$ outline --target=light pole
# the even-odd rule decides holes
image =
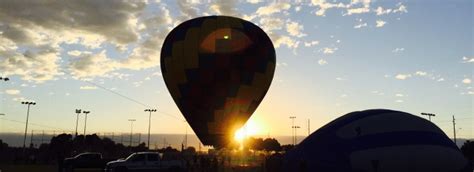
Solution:
[[[76,109],[75,111],[77,115],[76,122],[75,133],[75,137],[77,137],[78,133],[77,131],[78,125],[79,114],[83,111],[80,109]]]
[[[84,131],[84,139],[86,135],[86,129],[87,119],[87,115],[91,112],[89,111],[83,111],[84,115],[85,113],[85,118]]]
[[[301,128],[299,127],[301,126],[293,126],[293,127],[295,131],[295,141],[294,145],[296,145],[297,141],[297,129]]]
[[[152,112],[156,112],[158,110],[154,109],[146,109],[143,111],[148,112],[149,112],[149,122],[148,133],[148,137],[147,146],[149,150],[150,147],[150,137],[151,121],[151,114]]]
[[[5,114],[1,113],[0,112],[0,116],[5,116]],[[0,127],[0,129],[2,129],[3,125],[3,120],[0,122],[2,123],[2,127]],[[1,130],[0,131],[1,133]]]
[[[134,119],[129,119],[127,120],[131,122],[130,140],[130,142],[129,146],[131,147],[132,143],[132,138],[133,134],[132,136],[133,132],[133,122],[137,120]]]
[[[296,116],[291,116],[289,117],[292,121],[292,127],[291,125],[292,131],[292,142],[294,146],[295,144],[295,135],[294,122],[294,118],[295,120]]]
[[[29,116],[30,106],[32,105],[36,105],[36,102],[24,101],[20,103],[27,105],[27,112],[26,123],[24,136],[23,145],[23,151],[25,154],[26,144],[27,130],[28,126]]]
[[[432,115],[433,117],[437,115],[430,113],[421,113],[421,115],[423,115],[428,116],[429,120],[430,122],[431,120]]]

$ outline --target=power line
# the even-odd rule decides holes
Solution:
[[[65,131],[68,131],[62,128],[54,127],[40,124],[30,123],[29,124],[29,125],[33,125],[41,127],[53,129],[57,129]],[[26,122],[20,121],[9,119],[4,118],[0,118],[0,120],[3,120],[13,122],[24,124],[26,124]]]
[[[85,82],[98,87],[105,90],[110,92],[121,97],[133,102],[137,103],[138,104],[148,108],[152,108],[152,107],[139,101],[127,96],[102,86],[98,84],[94,83],[90,81],[84,80],[79,80]],[[164,112],[160,111],[157,111],[157,112],[168,116],[181,121],[186,121],[182,119],[177,117],[176,116],[169,113]]]

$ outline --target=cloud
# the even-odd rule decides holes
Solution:
[[[287,10],[292,6],[288,3],[273,3],[267,6],[259,7],[256,12],[257,15],[261,16],[266,15],[270,15],[272,14],[281,12],[285,10]]]
[[[89,51],[85,51],[71,50],[73,51],[68,51],[67,54],[73,56],[81,56],[83,54],[91,54],[93,53]]]
[[[215,1],[209,8],[215,13],[219,15],[223,15],[236,16],[238,15],[238,13],[236,9],[236,0],[226,0],[224,1]]]
[[[462,80],[462,83],[466,84],[470,84],[472,82],[471,79],[467,78],[466,78]]]
[[[405,95],[398,93],[394,95],[397,97],[404,97]]]
[[[471,58],[464,56],[462,58],[462,63],[474,63],[474,57],[469,57]]]
[[[383,92],[378,91],[374,90],[376,91],[372,91],[371,93],[381,96],[385,95],[384,94]]]
[[[96,1],[50,1],[40,0],[32,3],[27,1],[0,1],[0,8],[0,34],[0,67],[5,75],[19,75],[23,80],[40,82],[57,79],[63,72],[65,67],[79,75],[74,77],[87,76],[82,69],[97,69],[88,75],[95,76],[115,70],[124,69],[138,70],[159,65],[159,54],[162,41],[174,20],[164,5],[160,5],[153,13],[142,16],[146,3],[138,1],[111,1],[107,3]],[[120,57],[119,60],[108,57],[96,60],[87,56],[95,56],[88,50],[82,51],[74,50],[69,52],[65,46],[69,45],[82,46],[87,49],[99,49],[106,44],[115,46],[118,51],[126,52],[124,57]],[[60,57],[60,52],[65,49],[68,55],[80,58],[68,61]],[[216,8],[224,12],[230,10],[223,5]],[[99,67],[90,67],[85,64],[100,64]],[[105,67],[102,71],[96,68]],[[46,11],[55,11],[52,13]]]
[[[318,60],[318,64],[322,66],[323,65],[325,65],[329,63],[325,60],[323,59],[319,59],[321,60]]]
[[[272,40],[273,43],[276,48],[278,48],[283,45],[287,46],[289,48],[293,48],[293,49],[298,47],[299,43],[300,42],[296,41],[285,35],[282,35],[270,33],[269,36]]]
[[[79,78],[89,78],[99,76],[103,76],[109,72],[116,70],[119,66],[120,64],[117,62],[111,59],[106,56],[106,51],[104,50],[99,53],[95,54],[91,54],[85,55],[74,61],[70,63],[69,71],[70,70],[72,75]]]
[[[388,22],[386,22],[382,20],[377,20],[376,23],[376,27],[382,27]]]
[[[135,24],[136,14],[144,9],[146,3],[131,1],[110,1],[107,3],[96,1],[44,1],[40,0],[35,2],[23,1],[1,1],[0,6],[1,20],[9,25],[14,26],[16,25],[25,27],[26,26],[40,27],[58,31],[68,30],[75,31],[81,31],[100,34],[109,40],[118,43],[129,43],[137,40],[138,36],[133,26]],[[18,30],[16,37],[9,37],[13,39],[17,38],[21,40],[26,40],[30,37],[26,36],[27,30]],[[46,12],[48,11],[54,11],[54,13]]]
[[[376,15],[381,15],[388,14],[392,12],[392,9],[384,9],[384,8],[380,6],[378,7],[377,7],[376,11],[375,9]]]
[[[95,86],[80,86],[80,89],[83,90],[94,90],[98,88]]]
[[[355,29],[358,29],[363,27],[367,27],[367,23],[361,23],[359,24],[354,26]]]
[[[407,13],[408,11],[407,12],[407,8],[408,7],[404,6],[401,2],[397,4],[398,8],[393,10],[393,13]]]
[[[22,53],[12,50],[7,52],[3,52],[4,56],[0,51],[0,67],[4,75],[19,75],[24,80],[38,82],[38,83],[43,82],[47,80],[51,80],[57,78],[55,77],[64,74],[60,72],[59,65],[60,59],[58,50],[54,48],[42,47],[38,47],[35,51],[31,50],[27,50]]]
[[[355,8],[347,9],[347,11],[346,15],[359,14],[366,13],[370,12],[370,9],[367,7],[363,7],[359,8]]]
[[[417,71],[416,70],[415,75],[420,76],[426,76],[427,74],[427,72],[421,71]]]
[[[306,47],[310,47],[316,45],[320,44],[319,43],[319,41],[311,41],[309,42],[304,42],[304,46]]]
[[[320,8],[314,13],[318,16],[325,16],[325,14],[328,9],[335,8],[347,8],[351,6],[348,3],[347,5],[342,3],[334,3],[326,2],[326,0],[312,0],[311,3],[312,6],[315,6]]]
[[[281,19],[280,18],[268,17],[262,17],[259,22],[263,30],[265,30],[267,32],[272,32],[274,30],[279,30],[283,28],[285,22]]]
[[[403,103],[405,101],[401,100],[395,100],[396,103]]]
[[[300,6],[296,6],[295,9],[296,12],[299,12],[300,11],[302,7]]]
[[[248,3],[255,4],[263,2],[263,0],[247,0]]]
[[[336,50],[338,50],[338,48],[332,48],[326,47],[320,50],[321,51],[324,53],[322,54],[331,54],[335,53]]]
[[[406,49],[402,48],[394,48],[396,49],[392,50],[392,52],[396,53],[401,52],[402,52]]]
[[[288,33],[292,36],[301,37],[302,37],[307,35],[303,33],[302,34],[303,26],[296,22],[290,22],[286,24],[286,29]]]
[[[9,89],[5,90],[5,93],[11,95],[16,95],[20,94],[20,90],[14,89]]]
[[[439,82],[445,81],[445,79],[444,78],[440,78],[436,80]]]
[[[395,77],[395,78],[400,80],[404,80],[411,77],[411,74],[397,74]]]

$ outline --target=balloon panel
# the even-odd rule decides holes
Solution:
[[[284,171],[298,171],[304,168],[309,171],[388,171],[386,172],[411,171],[427,172],[436,171],[466,171],[469,167],[467,162],[460,151],[457,147],[440,128],[427,120],[404,112],[380,109],[376,109],[349,113],[333,121],[322,127],[303,140],[296,148],[286,154],[284,165]]]
[[[222,16],[211,16],[193,19],[185,22],[173,29],[166,38],[162,48],[161,59],[161,68],[165,82],[175,102],[203,144],[208,145],[224,145],[233,135],[235,131],[243,125],[256,109],[268,90],[274,74],[275,66],[275,51],[273,45],[267,35],[256,25],[238,18]]]

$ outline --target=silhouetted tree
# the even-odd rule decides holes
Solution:
[[[281,146],[279,142],[276,139],[272,138],[265,138],[267,139],[263,140],[263,149],[267,151],[279,151],[281,150]]]
[[[291,150],[296,146],[289,144],[285,145],[283,145],[281,146],[282,150],[283,151],[285,151],[286,152]]]
[[[251,137],[247,139],[246,140],[246,144],[250,149],[257,150],[264,150],[264,145],[263,141],[264,142],[262,138],[255,138]]]

